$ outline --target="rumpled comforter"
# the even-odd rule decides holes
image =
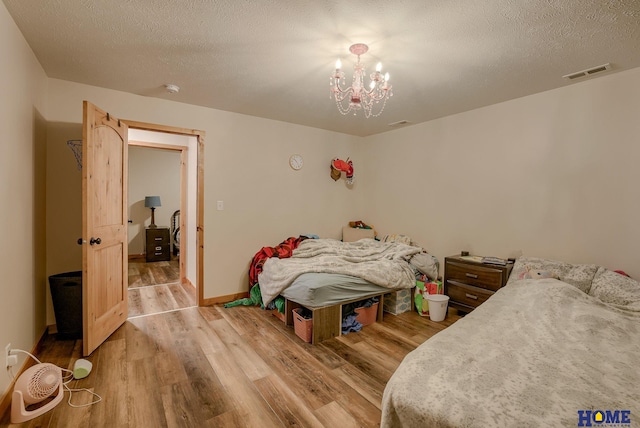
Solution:
[[[299,244],[290,258],[281,259],[271,258],[264,263],[263,269],[258,278],[261,290],[263,302],[266,306],[297,278],[300,274],[313,272],[318,273],[332,273],[350,275],[364,279],[374,284],[391,289],[408,288],[415,286],[415,272],[408,262],[412,256],[421,252],[421,248],[395,242],[388,242],[384,243],[370,239],[364,239],[354,242],[343,242],[331,239],[307,239]]]
[[[517,280],[501,289],[478,308],[443,331],[437,334],[407,355],[386,386],[382,403],[381,427],[580,427],[580,415],[585,418],[596,410],[607,412],[621,421],[623,410],[630,410],[631,424],[598,426],[640,426],[640,315],[631,298],[625,305],[611,305],[585,293],[574,286],[555,279]]]

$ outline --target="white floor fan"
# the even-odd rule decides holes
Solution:
[[[29,420],[41,415],[57,406],[62,400],[64,395],[62,373],[61,369],[55,365],[48,363],[39,363],[25,370],[16,381],[12,398],[11,423],[21,423]],[[26,407],[30,405],[39,403],[45,400],[54,394],[58,390],[57,395],[49,402],[33,410],[27,410]]]

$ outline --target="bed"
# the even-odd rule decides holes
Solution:
[[[640,284],[630,278],[596,265],[577,265],[535,258],[520,258],[516,262],[508,283],[478,308],[443,331],[437,334],[407,355],[389,381],[383,394],[381,427],[443,427],[640,426]],[[557,278],[520,279],[527,270],[550,272]]]
[[[416,271],[425,271],[437,278],[437,259],[418,246],[394,241],[382,242],[371,239],[360,239],[354,242],[345,242],[332,239],[306,239],[298,244],[290,256],[285,258],[273,257],[266,260],[258,277],[264,307],[279,296],[284,298],[284,321],[289,325],[293,324],[292,310],[302,306],[313,312],[313,335],[312,344],[341,334],[342,305],[370,298],[378,299],[378,320],[382,319],[384,295],[399,290],[415,287]]]
[[[363,299],[373,294],[385,294],[390,292],[391,290],[385,287],[374,284],[364,279],[352,275],[325,273],[316,273],[312,272],[302,274],[295,279],[291,285],[281,292],[281,296],[288,300],[294,301],[306,307],[319,307],[335,305],[345,301],[356,299]]]

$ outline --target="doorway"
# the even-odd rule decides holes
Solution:
[[[135,122],[126,121],[129,127],[128,143],[130,156],[135,153],[134,158],[150,158],[140,181],[145,182],[145,173],[152,182],[154,177],[163,183],[147,182],[148,186],[142,184],[129,198],[130,219],[134,222],[128,227],[134,238],[129,240],[129,319],[152,314],[180,310],[202,304],[202,198],[202,180],[203,132]],[[169,235],[169,257],[160,256],[161,260],[146,256],[148,234],[152,236]],[[160,196],[162,208],[155,208],[155,229],[150,230],[150,209],[144,206],[145,196]],[[136,180],[135,174],[128,179]]]
[[[175,311],[195,306],[195,287],[189,282],[180,282],[180,220],[182,193],[182,148],[150,147],[146,145],[138,145],[132,140],[128,147],[128,222],[128,319],[160,313]]]

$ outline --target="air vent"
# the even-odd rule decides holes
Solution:
[[[572,80],[579,78],[587,77],[598,73],[606,71],[611,69],[610,62],[602,65],[598,66],[585,70],[569,74],[562,76],[562,77],[567,79]]]
[[[406,120],[402,120],[400,121],[399,121],[388,124],[388,126],[392,127],[404,125],[412,123]]]

